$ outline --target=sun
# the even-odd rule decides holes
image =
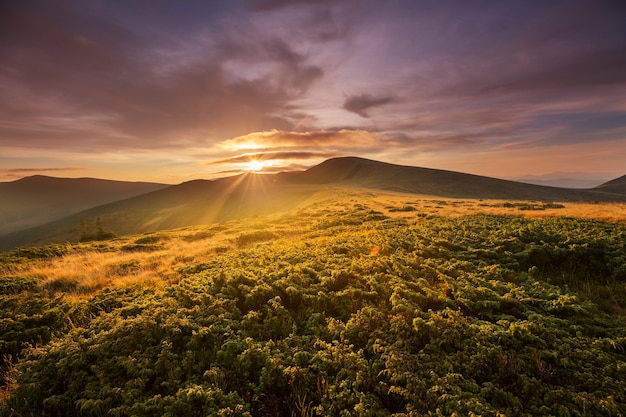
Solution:
[[[256,160],[252,160],[244,166],[244,170],[254,172],[264,170],[262,169],[268,165],[268,164],[261,161]]]

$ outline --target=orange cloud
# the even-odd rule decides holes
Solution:
[[[351,148],[370,149],[380,146],[381,137],[378,134],[362,130],[348,130],[330,131],[324,130],[309,132],[288,132],[274,129],[269,131],[255,132],[246,135],[223,141],[218,144],[221,147],[232,151],[245,150],[255,150],[273,148],[285,148],[298,147],[302,148],[315,147],[332,147]]]
[[[293,160],[318,159],[323,158],[327,159],[340,155],[336,152],[326,152],[304,151],[286,151],[281,152],[270,152],[248,153],[212,162],[211,164],[242,163],[247,163],[253,161]]]

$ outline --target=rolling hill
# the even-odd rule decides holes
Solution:
[[[330,159],[302,173],[294,174],[294,181],[304,183],[347,185],[381,190],[455,198],[470,198],[557,201],[624,201],[625,197],[614,188],[601,189],[579,190],[535,185],[450,171],[390,164],[356,157]]]
[[[40,244],[78,240],[80,236],[80,224],[83,219],[92,221],[97,218],[101,219],[107,228],[120,235],[138,233],[145,231],[162,230],[191,225],[206,224],[240,218],[272,213],[292,208],[312,195],[320,187],[311,187],[300,184],[279,184],[272,176],[249,174],[211,181],[207,180],[194,180],[142,195],[92,208],[40,226],[11,233],[0,237],[0,250],[31,244]]]
[[[168,185],[155,183],[114,181],[89,178],[59,178],[37,175],[10,182],[0,184],[0,234],[5,234],[44,224],[90,208],[168,187]]]
[[[449,171],[396,165],[356,157],[333,158],[302,172],[293,172],[271,175],[247,174],[215,180],[196,180],[92,208],[46,224],[0,236],[0,251],[23,245],[73,241],[79,240],[81,219],[93,220],[99,217],[108,228],[119,235],[130,234],[217,222],[279,212],[294,208],[320,192],[335,188],[357,188],[452,198],[527,200],[554,202],[626,201],[626,195],[611,191],[620,190],[607,184],[607,188],[576,190],[533,185]]]
[[[626,195],[626,175],[620,177],[613,180],[607,182],[594,188],[600,191]]]

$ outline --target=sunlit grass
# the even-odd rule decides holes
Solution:
[[[415,222],[426,216],[456,217],[474,214],[515,215],[533,218],[558,217],[586,218],[614,222],[626,221],[626,203],[561,203],[558,208],[542,208],[543,203],[533,202],[513,202],[506,200],[445,199],[401,194],[388,194],[334,189],[317,193],[298,208],[285,213],[264,217],[262,221],[252,218],[228,222],[217,226],[198,226],[135,236],[129,236],[101,243],[105,247],[94,251],[89,244],[78,244],[65,256],[8,266],[0,272],[0,276],[24,275],[37,277],[39,288],[52,290],[59,288],[87,296],[109,286],[142,284],[159,287],[176,283],[179,277],[176,269],[193,262],[202,262],[219,253],[223,253],[251,242],[266,240],[262,236],[301,238],[313,232],[318,220],[339,209],[351,211],[358,207],[383,213],[389,217]],[[246,193],[248,181],[261,182],[265,180],[257,176],[247,179],[243,177],[234,183],[232,187],[242,187]],[[372,244],[371,253],[378,253],[382,248]]]
[[[372,208],[384,210],[390,217],[399,217],[411,219],[420,214],[454,217],[473,214],[518,215],[530,218],[565,217],[584,218],[614,222],[621,221],[626,221],[626,203],[577,203],[573,202],[555,203],[546,203],[534,201],[485,200],[423,197],[408,196],[403,194],[397,195],[381,194],[373,197],[368,203]],[[415,209],[410,211],[396,210],[408,207]],[[551,204],[562,207],[550,208]]]
[[[222,411],[252,410],[252,415],[272,415],[272,404],[285,411],[337,415],[345,404],[357,411],[373,407],[400,415],[418,403],[424,416],[442,407],[459,407],[459,415],[511,414],[525,400],[548,416],[564,404],[575,414],[581,407],[570,400],[576,394],[596,410],[617,410],[621,380],[617,363],[623,344],[625,286],[619,277],[622,240],[614,230],[623,230],[626,211],[624,204],[582,204],[453,199],[352,190],[330,189],[315,194],[296,208],[271,215],[129,236],[104,241],[62,245],[57,248],[3,254],[0,272],[4,300],[17,311],[7,311],[2,323],[14,333],[4,346],[16,355],[1,369],[0,416],[4,403],[30,411],[21,401],[28,393],[45,407],[63,407],[56,399],[68,395],[67,409],[99,415],[123,396],[128,409],[160,402],[174,404],[200,397],[207,411],[218,399]],[[70,387],[74,378],[91,382],[70,388],[55,385],[57,367]],[[587,383],[595,371],[589,364],[601,368],[602,376],[589,391]],[[244,190],[254,176],[232,185]],[[560,217],[598,219],[604,222],[565,220]],[[568,400],[550,399],[555,389]],[[41,393],[53,385],[57,396]],[[605,256],[612,256],[606,270],[602,269]]]

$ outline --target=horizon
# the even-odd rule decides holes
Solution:
[[[180,185],[187,182],[200,181],[211,181],[218,180],[245,175],[274,175],[284,173],[294,173],[303,172],[329,161],[336,159],[359,159],[387,164],[446,172],[453,172],[470,175],[476,175],[480,177],[505,180],[521,183],[568,189],[591,189],[622,177],[622,175],[615,177],[600,176],[599,174],[590,176],[584,173],[573,173],[555,172],[543,175],[529,175],[525,177],[517,178],[500,178],[449,170],[442,170],[435,168],[429,168],[390,163],[352,155],[353,156],[338,157],[330,158],[310,167],[304,167],[301,169],[269,172],[258,169],[253,165],[248,169],[227,175],[210,178],[192,178],[181,182],[173,183],[161,183],[159,184],[170,186]],[[136,180],[121,180],[112,178],[81,176],[70,177],[41,174],[35,174],[5,181],[0,180],[0,183],[16,182],[25,179],[39,177],[63,180],[67,179],[94,180],[122,182],[147,183],[159,183],[150,181]]]
[[[446,1],[397,1],[381,3],[364,0],[318,1],[253,0],[194,2],[183,5],[160,1],[145,3],[82,2],[70,0],[52,4],[42,0],[1,6],[4,37],[0,50],[0,182],[8,182],[34,175],[176,184],[195,179],[216,179],[247,172],[270,173],[303,170],[334,157],[355,156],[385,162],[513,180],[536,177],[539,181],[561,174],[579,179],[606,181],[626,175],[626,28],[626,4],[616,1],[512,1],[507,3]]]

